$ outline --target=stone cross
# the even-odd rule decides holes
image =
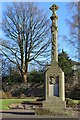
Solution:
[[[50,11],[51,9],[54,13],[57,9],[58,10],[59,7],[57,5],[53,4],[50,8]]]
[[[57,34],[58,30],[57,23],[58,18],[56,14],[56,10],[58,10],[58,6],[54,4],[50,7],[50,9],[53,13],[51,17],[50,17],[52,21],[51,31],[52,35],[52,55],[51,53],[52,57],[51,60],[54,61],[58,62],[58,54],[57,47],[58,49],[57,44]]]
[[[57,44],[58,38],[57,40],[58,30],[57,24],[58,16],[56,14],[57,9],[58,11],[58,6],[54,4],[53,4],[50,9],[52,12],[51,20],[52,20],[51,32],[52,34],[52,54],[51,58],[52,56],[51,61],[52,59],[51,63],[52,64],[48,66],[45,72],[45,84],[44,82],[45,90],[45,97],[46,101],[48,98],[49,100],[53,97],[54,97],[53,99],[53,103],[54,105],[54,101],[57,99],[54,100],[55,97],[56,99],[56,97],[61,99],[65,104],[65,82],[64,73],[58,65],[58,54],[57,47],[58,49]],[[59,107],[57,103],[56,105]],[[60,100],[59,103],[60,105]]]

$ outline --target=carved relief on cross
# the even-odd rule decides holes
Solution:
[[[57,5],[53,4],[50,8],[50,11],[51,9],[54,13],[57,9],[58,10],[59,7]]]
[[[57,5],[53,4],[50,9],[52,12],[53,12],[51,17],[50,17],[52,21],[51,31],[52,35],[52,62],[54,58],[54,61],[58,61],[58,57],[57,46],[57,36],[58,28],[57,24],[58,16],[56,14],[56,9],[57,11],[59,7]]]
[[[59,7],[57,5],[53,4],[50,8],[50,11],[51,9],[53,13],[51,17],[50,17],[52,21],[51,31],[52,33],[56,31],[58,31],[56,24],[57,21],[55,20],[58,20],[58,16],[56,14],[56,9],[57,11]]]
[[[58,18],[56,14],[56,10],[60,9],[59,8],[57,5],[53,4],[50,8],[50,9],[53,13],[52,17],[51,15],[51,20],[54,22],[55,19],[59,19]]]

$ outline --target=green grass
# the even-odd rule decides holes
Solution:
[[[74,103],[78,104],[80,101],[80,100],[73,100]]]
[[[70,98],[66,98],[66,100],[69,99],[73,101],[74,103],[78,104],[80,101],[80,100],[74,100]]]
[[[7,107],[11,104],[16,103],[21,103],[23,101],[35,101],[37,99],[33,99],[31,98],[29,99],[0,99],[0,110],[9,110],[9,107]]]
[[[30,98],[26,98],[28,99],[0,99],[0,110],[9,110],[9,107],[7,107],[11,104],[16,103],[21,103],[23,101],[35,101],[37,99],[33,98],[35,99]],[[76,103],[80,102],[80,100],[73,100],[74,103]]]

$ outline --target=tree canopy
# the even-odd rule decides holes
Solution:
[[[36,62],[40,64],[45,64],[45,59],[48,59],[50,54],[50,47],[49,47],[51,42],[50,35],[50,24],[48,19],[47,18],[47,14],[43,11],[38,8],[34,3],[24,3],[22,2],[18,3],[14,2],[16,3],[11,3],[11,5],[7,6],[6,10],[3,14],[2,19],[2,28],[5,34],[6,37],[7,35],[7,39],[6,40],[2,40],[2,44],[1,44],[3,49],[1,49],[2,53],[11,61],[9,62],[15,63],[18,68],[20,72],[23,77],[23,81],[26,82],[27,82],[27,78],[28,68],[29,63],[33,63]]]
[[[72,71],[72,65],[73,67],[72,61],[69,57],[67,53],[66,53],[63,49],[61,53],[59,53],[58,57],[59,61],[59,65],[64,72],[66,76],[70,75]]]
[[[66,25],[68,25],[69,29],[69,35],[66,36],[65,34],[64,39],[68,42],[71,47],[72,48],[74,48],[72,49],[76,51],[76,55],[72,56],[75,58],[77,58],[77,60],[80,60],[80,19],[79,21],[80,17],[80,14],[79,16],[80,13],[79,14],[80,9],[80,2],[69,2],[68,4],[67,2],[67,7],[68,11],[69,15],[68,13],[68,18],[66,20]]]

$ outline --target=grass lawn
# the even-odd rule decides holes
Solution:
[[[36,101],[35,97],[34,99],[30,98],[25,98],[27,99],[0,99],[0,110],[9,110],[8,106],[13,103],[21,103],[23,101]],[[74,103],[76,103],[80,102],[80,100],[73,100]]]
[[[30,99],[26,98],[28,99],[0,99],[0,110],[9,110],[8,106],[13,103],[21,103],[23,101],[35,101],[37,99],[28,98]]]
[[[74,103],[78,104],[80,101],[80,100],[73,100]]]

